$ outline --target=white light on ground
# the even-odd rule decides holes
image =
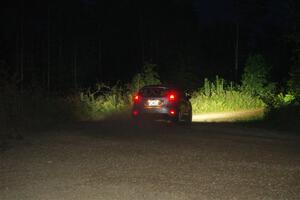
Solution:
[[[264,114],[264,110],[262,109],[258,109],[254,110],[239,111],[233,112],[227,112],[213,113],[199,114],[193,115],[193,122],[230,122],[247,120],[254,119],[258,119],[262,118]]]

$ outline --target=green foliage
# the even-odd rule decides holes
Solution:
[[[291,94],[285,94],[286,95],[282,96],[282,99],[285,104],[290,104],[295,100],[295,96],[294,96]]]
[[[193,93],[191,100],[192,105],[194,114],[200,113],[219,112],[234,111],[251,109],[264,108],[265,104],[257,97],[252,97],[249,93],[241,91],[239,88],[234,88],[232,83],[228,83],[223,79],[217,76],[215,81],[213,83],[207,79],[204,80],[204,86],[197,91]]]
[[[216,78],[215,82],[210,82],[206,77],[204,80],[204,94],[207,96],[211,96],[215,94],[223,94],[225,92],[224,83],[225,80],[216,76]]]
[[[297,98],[300,98],[300,65],[297,65],[292,68],[290,73],[290,77],[288,81],[288,90],[291,94]]]
[[[142,87],[146,85],[156,84],[160,84],[159,76],[157,72],[155,71],[156,65],[147,63],[143,67],[141,73],[137,73],[133,78],[131,84],[127,84],[127,88],[123,85],[117,84],[111,87],[106,85],[102,83],[96,85],[96,90],[92,92],[91,90],[82,91],[80,94],[80,101],[81,105],[79,110],[80,112],[81,118],[88,119],[97,119],[109,114],[120,111],[126,108],[130,105],[131,101],[132,94],[137,91]]]
[[[242,76],[242,89],[244,92],[248,92],[250,95],[262,97],[262,98],[267,97],[273,94],[275,88],[275,84],[269,82],[269,75],[271,68],[266,62],[262,55],[257,54],[255,55],[249,56],[246,62],[246,66],[245,66],[243,75]]]
[[[290,93],[284,94],[285,93],[280,93],[276,95],[277,96],[272,97],[272,101],[270,105],[272,105],[269,107],[277,108],[290,105],[291,103],[292,105],[295,100],[296,99],[294,95]]]
[[[81,105],[80,114],[80,118],[87,119],[97,119],[109,114],[119,111],[125,108],[129,105],[129,99],[126,91],[123,87],[118,84],[114,86],[110,87],[102,83],[96,85],[96,90],[92,92],[90,91],[92,90],[87,90],[80,93],[80,101]]]
[[[109,86],[102,83],[97,84],[95,90],[88,89],[80,92],[80,97],[79,106],[77,106],[77,113],[78,118],[85,119],[98,119],[102,117],[125,109],[130,106],[132,94],[137,91],[142,87],[146,85],[155,84],[160,84],[158,73],[155,71],[156,65],[147,63],[144,66],[141,73],[137,73],[133,78],[131,84],[125,85],[121,85],[118,83],[113,86]]]
[[[141,88],[146,85],[159,84],[161,83],[158,73],[157,74],[156,69],[157,65],[148,63],[146,63],[143,67],[142,71],[141,73],[137,73],[133,78],[131,83],[131,87],[130,89],[131,93],[133,93],[137,91]]]
[[[117,83],[116,85],[111,87],[106,85],[102,83],[97,85],[95,91],[91,92],[91,90],[87,90],[80,93],[81,110],[80,108],[81,117],[88,119],[96,119],[112,113],[117,112],[128,107],[131,102],[131,95],[142,87],[146,85],[156,84],[160,84],[159,76],[157,72],[155,71],[156,65],[152,64],[146,63],[143,68],[141,73],[137,73],[133,78],[131,84],[126,88]]]

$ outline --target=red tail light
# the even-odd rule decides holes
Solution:
[[[168,96],[168,100],[171,101],[175,101],[176,100],[176,96],[175,93],[169,93]]]
[[[172,115],[175,115],[175,110],[172,109],[168,112]]]
[[[134,95],[133,100],[134,103],[139,103],[141,98],[139,95]]]

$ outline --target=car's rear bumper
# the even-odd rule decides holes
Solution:
[[[135,106],[131,109],[134,111],[134,110],[138,111],[141,114],[169,114],[170,110],[176,110],[175,108],[167,106],[159,107],[149,107],[139,106]]]
[[[167,118],[173,117],[175,116],[170,113],[171,109],[172,110],[176,112],[176,109],[171,107],[151,107],[153,108],[145,107],[133,107],[132,112],[133,116],[136,117],[143,117],[160,118]]]

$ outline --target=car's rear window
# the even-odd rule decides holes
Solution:
[[[149,87],[145,88],[142,88],[139,93],[143,97],[165,97],[166,95],[167,90],[168,92],[168,88],[158,87]]]

